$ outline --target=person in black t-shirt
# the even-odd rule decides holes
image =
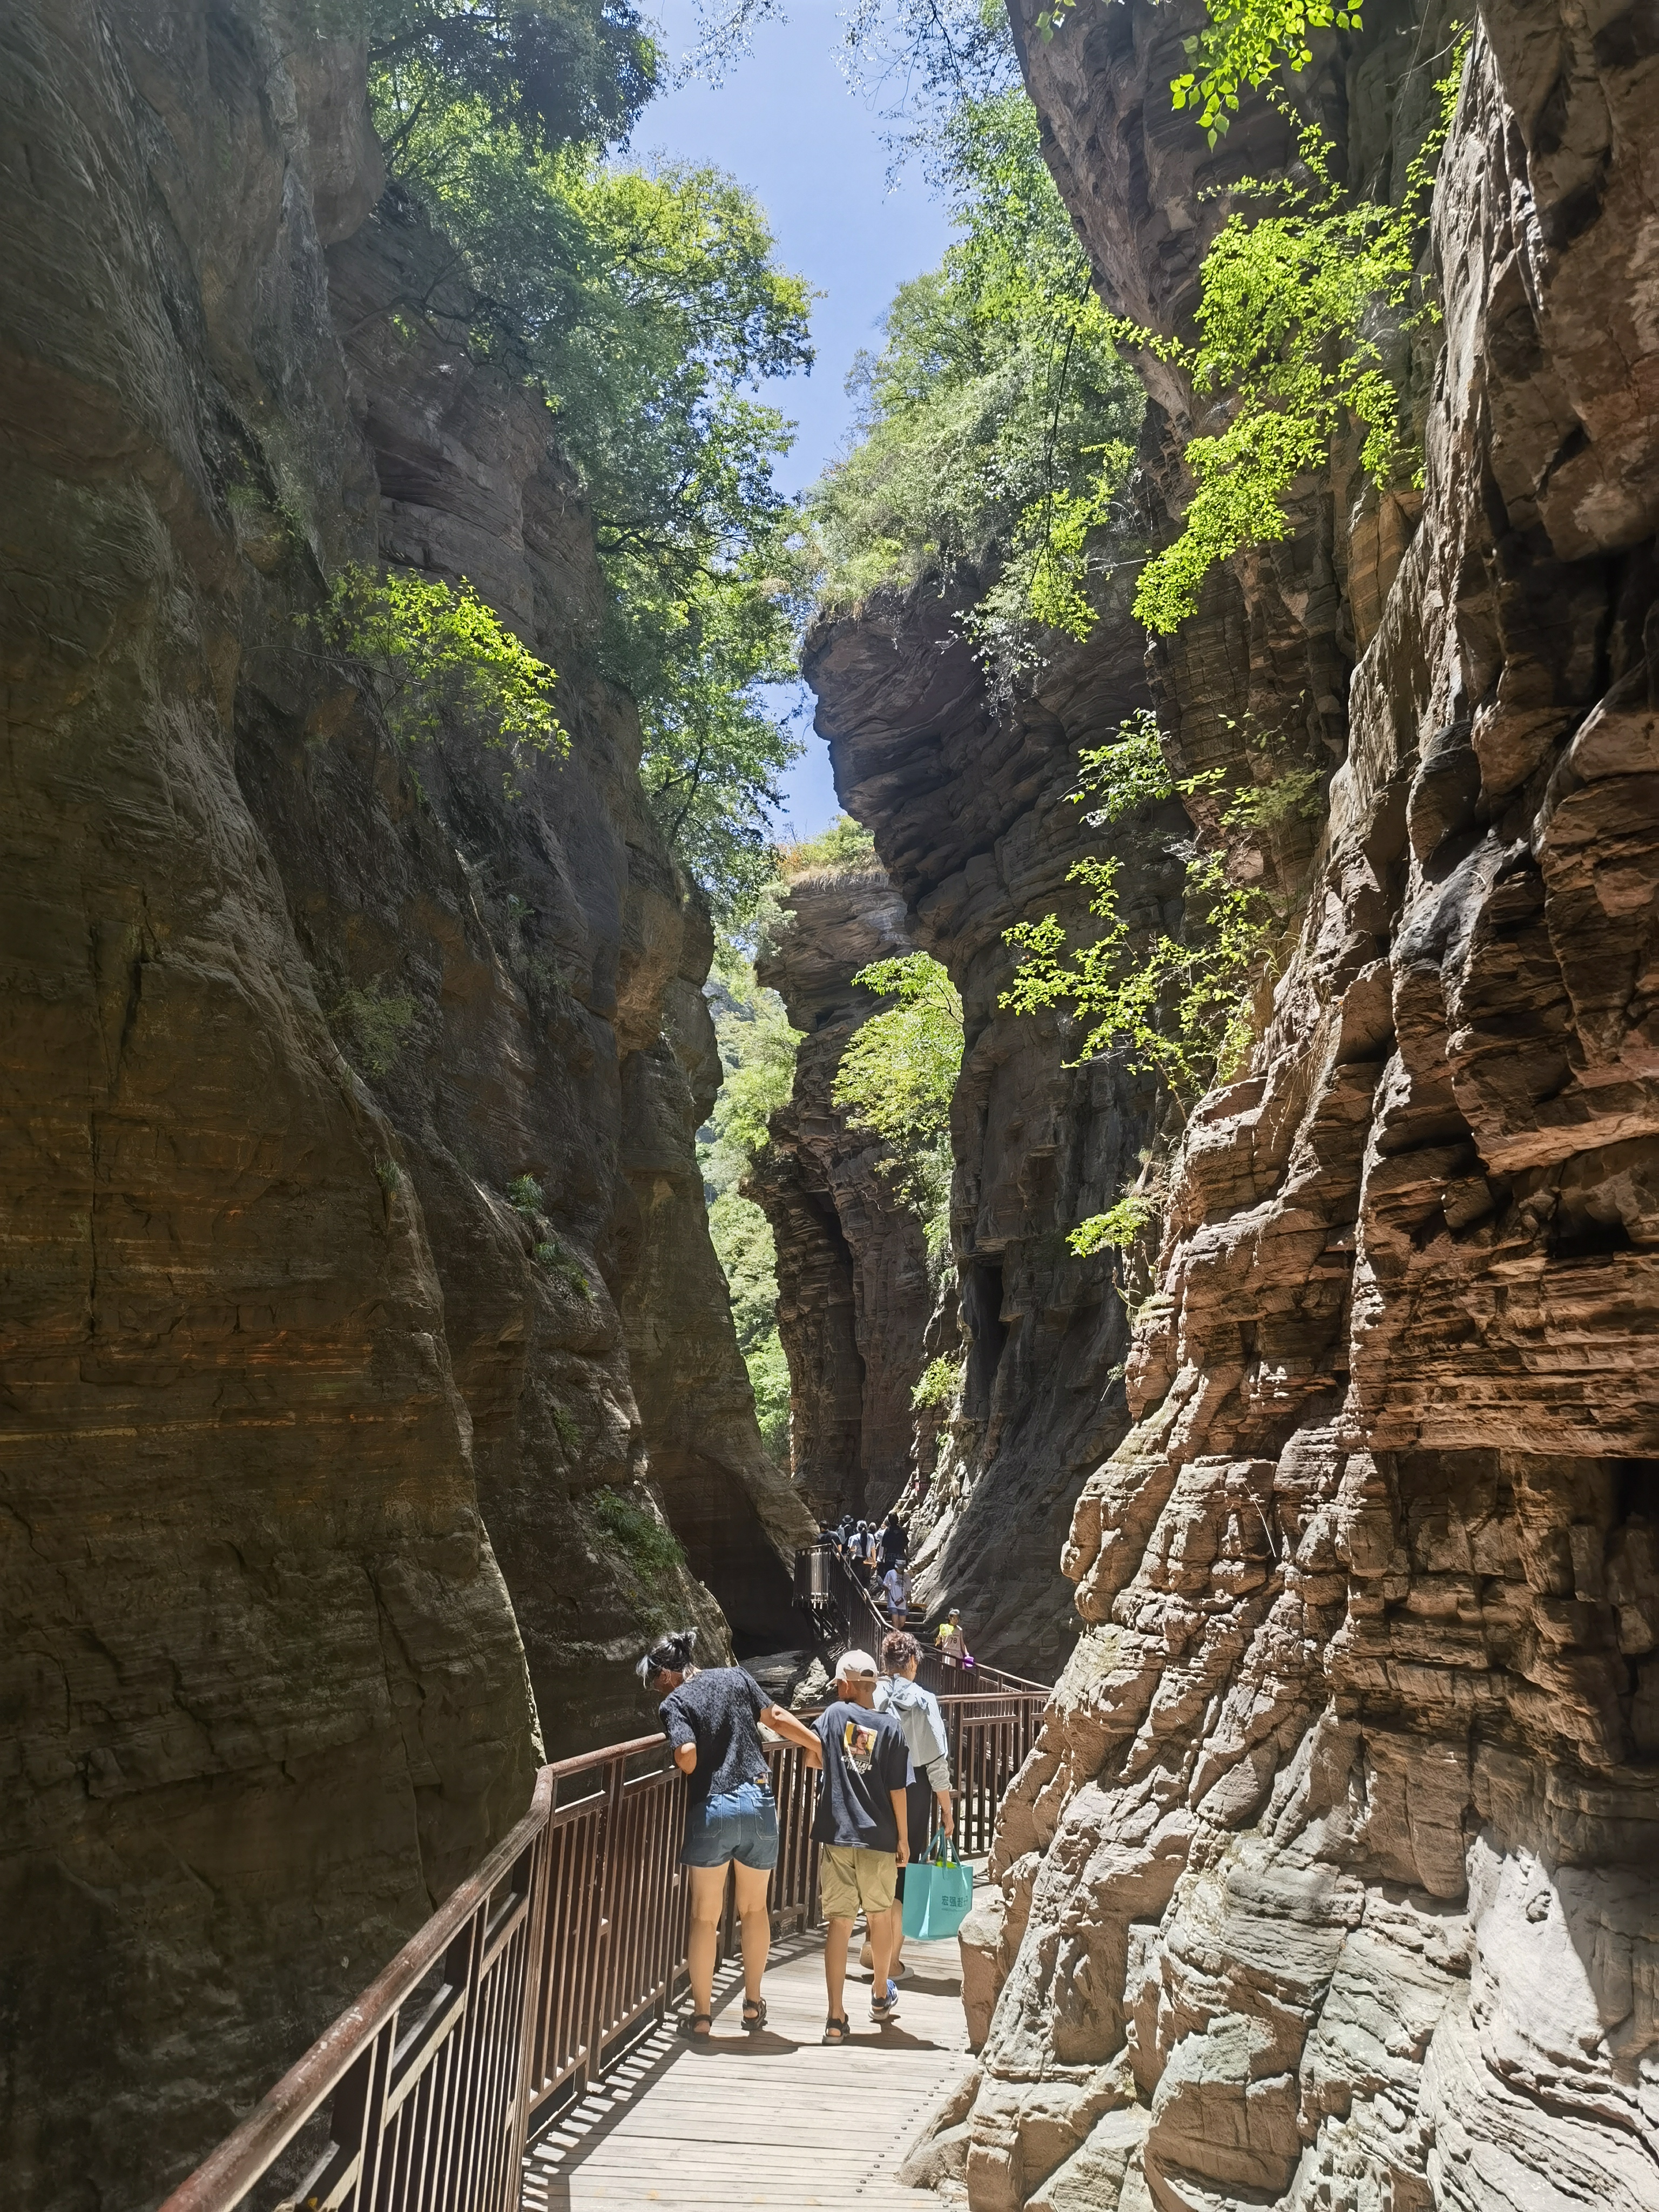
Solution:
[[[908,1758],[904,1738],[892,1715],[874,1710],[877,1665],[869,1653],[851,1649],[836,1662],[836,1698],[814,1723],[823,1753],[823,1777],[811,1833],[820,1846],[819,1887],[827,1923],[824,1960],[829,2014],[822,2041],[839,2045],[850,2039],[850,2027],[842,2008],[848,1948],[854,1919],[861,1909],[869,1929],[874,1962],[872,2018],[884,2027],[898,2017],[897,1997],[889,1988],[893,1904],[897,1869],[908,1860],[906,1792]]]
[[[641,1658],[636,1670],[648,1688],[662,1695],[658,1714],[678,1770],[689,1778],[686,1829],[679,1863],[687,1869],[690,1892],[688,1962],[693,2010],[679,2025],[682,2035],[702,2038],[712,2033],[712,1984],[728,1863],[734,1866],[745,1986],[742,2025],[751,2033],[765,2026],[766,2008],[760,1988],[769,1948],[769,1886],[778,1849],[776,1810],[759,1723],[803,1749],[814,1767],[822,1757],[817,1737],[793,1716],[769,1700],[753,1677],[738,1667],[699,1670],[690,1664],[696,1632],[688,1630],[664,1638]]]
[[[895,1566],[902,1567],[908,1556],[908,1535],[898,1518],[896,1510],[889,1513],[878,1538],[878,1566],[882,1576]]]

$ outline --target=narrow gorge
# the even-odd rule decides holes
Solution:
[[[804,307],[723,181],[646,158],[655,58],[630,8],[521,0],[13,0],[0,8],[6,712],[3,1304],[0,1305],[0,2162],[20,2212],[137,2212],[177,2185],[521,1818],[542,1764],[653,1728],[632,1662],[663,1628],[696,1626],[705,1660],[811,1657],[791,1571],[822,1526],[901,1510],[926,1625],[961,1607],[981,1658],[1055,1687],[960,1936],[969,2068],[910,2149],[902,2179],[971,2212],[1659,2212],[1659,21],[1622,0],[1375,0],[1361,15],[1112,0],[893,17],[940,110],[959,243],[896,300],[842,458],[739,543],[718,501],[762,481],[759,380],[803,362]],[[1255,401],[1201,352],[1236,311],[1263,354],[1393,238],[1404,260],[1343,294],[1353,356],[1374,365],[1241,523],[1173,570]],[[912,1154],[850,1074],[902,996],[899,963],[951,1001]],[[775,641],[790,623],[843,819],[779,850]],[[673,614],[641,646],[654,531],[617,492],[627,421],[702,535],[669,546]],[[600,316],[599,243],[629,261],[628,314],[704,288],[646,368],[645,324]],[[1202,117],[1218,25],[1267,19],[1271,59]],[[528,721],[479,720],[479,672],[529,657]],[[1274,223],[1308,258],[1293,313],[1249,258]],[[401,577],[440,639],[374,657]],[[1276,422],[1340,374],[1334,339],[1267,402]],[[994,258],[998,221],[1051,324]]]

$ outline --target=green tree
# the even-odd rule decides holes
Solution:
[[[1085,580],[1096,556],[1089,541],[1108,518],[1138,431],[1145,398],[1139,380],[1115,357],[1108,319],[1091,286],[1089,265],[1042,157],[1037,116],[1019,86],[957,99],[933,132],[940,170],[962,234],[939,269],[900,289],[888,315],[881,354],[861,358],[848,385],[860,402],[860,440],[807,495],[808,562],[822,603],[850,605],[881,583],[910,584],[925,576],[994,578],[973,620],[982,649],[1004,671],[1028,658],[1032,626],[1084,635],[1093,620]]]
[[[769,381],[810,366],[808,287],[780,267],[764,215],[735,181],[711,167],[624,167],[604,155],[604,141],[626,128],[652,85],[655,56],[630,8],[574,0],[316,0],[367,23],[373,111],[396,181],[420,199],[451,240],[477,295],[471,342],[531,374],[548,398],[557,435],[584,482],[608,589],[605,618],[578,646],[602,675],[630,691],[641,708],[646,787],[667,838],[726,918],[750,910],[770,869],[769,823],[797,742],[766,708],[762,688],[793,675],[794,618],[783,578],[793,510],[773,481],[793,427],[756,393]]]
[[[868,1129],[894,1148],[883,1165],[922,1220],[929,1255],[939,1261],[949,1249],[951,1152],[949,1115],[964,1048],[962,1000],[942,965],[923,952],[870,963],[853,979],[868,991],[896,1001],[863,1021],[843,1053],[831,1090],[832,1103],[848,1110],[851,1127]]]
[[[625,137],[658,85],[657,49],[628,0],[307,0],[311,22],[325,35],[363,37],[372,72],[417,70],[428,76],[443,96],[473,95],[540,147],[608,143]]]
[[[753,1389],[763,1440],[781,1468],[789,1465],[789,1376],[778,1329],[775,1240],[763,1210],[742,1195],[738,1186],[769,1140],[769,1115],[791,1096],[798,1040],[776,994],[758,988],[746,955],[729,939],[720,941],[709,994],[725,1074],[708,1126],[699,1134],[698,1152],[708,1206],[711,1237],[731,1292],[734,1326]]]

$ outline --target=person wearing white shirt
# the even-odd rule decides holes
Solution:
[[[953,1607],[936,1632],[936,1646],[941,1656],[957,1665],[969,1664],[971,1656],[967,1650],[959,1608]]]
[[[894,1630],[902,1629],[906,1622],[909,1605],[910,1588],[908,1572],[902,1563],[890,1567],[882,1580],[890,1620]]]
[[[884,1638],[881,1652],[883,1674],[874,1691],[877,1710],[891,1712],[899,1723],[909,1758],[910,1777],[906,1788],[907,1822],[910,1862],[916,1863],[927,1853],[935,1826],[951,1835],[954,1821],[948,1735],[938,1698],[915,1681],[921,1653],[915,1637],[897,1629]],[[900,1873],[890,1930],[890,1958],[889,1971],[894,1988],[902,1972],[903,1873]],[[873,1953],[860,1962],[873,1968]]]

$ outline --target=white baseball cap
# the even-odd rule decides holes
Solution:
[[[879,1670],[872,1656],[863,1650],[854,1648],[842,1653],[836,1662],[836,1680],[839,1681],[858,1678],[878,1679]]]

